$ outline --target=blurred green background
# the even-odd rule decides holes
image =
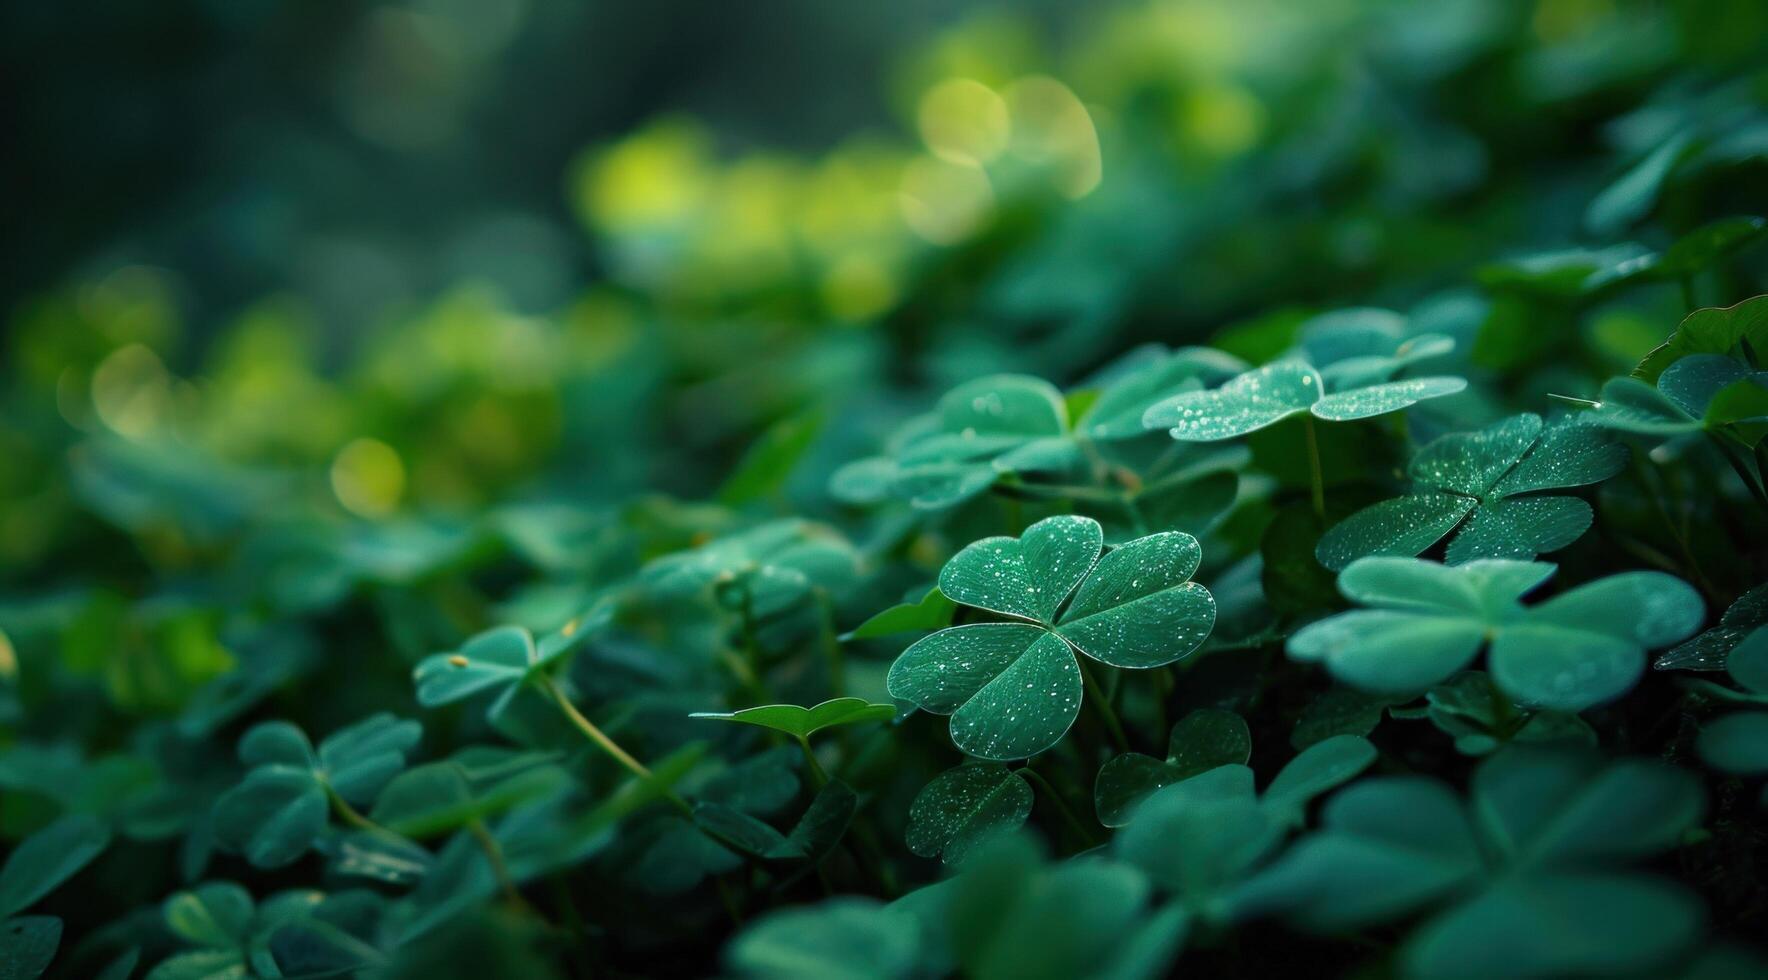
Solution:
[[[1067,382],[1140,342],[1216,342],[1251,357],[1274,351],[1305,312],[1356,301],[1436,317],[1465,338],[1593,335],[1596,364],[1565,364],[1490,344],[1486,367],[1572,374],[1555,390],[1583,390],[1663,337],[1680,304],[1673,283],[1607,306],[1555,295],[1539,276],[1519,302],[1494,257],[1547,254],[1549,266],[1603,264],[1726,215],[1764,213],[1768,9],[1756,2],[1205,0],[1004,6],[777,2],[747,5],[177,0],[153,4],[10,4],[0,18],[11,220],[0,282],[6,326],[0,485],[0,585],[53,588],[79,547],[110,548],[125,533],[129,565],[175,571],[274,517],[329,522],[471,512],[496,500],[612,504],[642,491],[701,498],[764,432],[810,434],[815,465],[777,492],[781,508],[828,514],[821,474],[864,452],[939,389],[988,370],[1027,370]],[[1644,241],[1586,211],[1592,196],[1638,161],[1680,140]],[[1759,282],[1759,258],[1720,274]],[[1695,283],[1717,301],[1741,282]]]

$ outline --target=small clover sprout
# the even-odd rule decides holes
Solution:
[[[1206,589],[1188,580],[1202,558],[1196,539],[1181,532],[1164,532],[1137,539],[1103,553],[1103,529],[1090,518],[1063,515],[1036,522],[1018,538],[996,537],[973,542],[944,565],[939,590],[956,602],[1008,617],[1008,622],[965,624],[936,632],[912,644],[892,666],[887,680],[891,695],[936,714],[951,714],[951,736],[961,750],[980,758],[1002,761],[1030,757],[1058,742],[1078,714],[1083,683],[1075,652],[1111,666],[1141,669],[1170,664],[1200,647],[1215,622],[1215,602]]]

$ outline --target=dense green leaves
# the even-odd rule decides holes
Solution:
[[[1597,428],[1571,418],[1546,426],[1537,415],[1523,413],[1476,432],[1444,435],[1418,451],[1407,470],[1416,487],[1410,494],[1367,507],[1331,528],[1319,541],[1316,554],[1322,566],[1339,571],[1358,558],[1374,555],[1418,555],[1454,531],[1445,559],[1452,564],[1483,558],[1527,559],[1568,546],[1590,526],[1593,514],[1588,504],[1577,498],[1542,492],[1606,481],[1625,465],[1628,450],[1607,440]]]
[[[248,731],[239,744],[239,759],[250,768],[243,781],[216,801],[214,830],[217,842],[244,855],[255,867],[274,868],[290,864],[307,852],[325,828],[334,797],[346,806],[370,804],[385,784],[404,768],[407,754],[422,737],[419,723],[379,714],[332,734],[314,750],[303,732],[286,722],[265,722]]]
[[[1202,558],[1195,538],[1181,532],[1165,532],[1130,541],[1101,555],[1104,534],[1096,520],[1071,516],[1048,518],[1029,527],[1019,538],[993,537],[972,543],[951,559],[940,573],[940,591],[955,601],[1022,621],[963,625],[939,631],[913,644],[890,668],[889,693],[936,714],[951,714],[951,738],[963,751],[984,759],[1009,760],[1033,756],[1059,741],[1078,715],[1083,683],[1075,651],[1113,667],[1150,668],[1170,663],[1192,652],[1203,642],[1215,620],[1215,602],[1206,589],[1188,580]]]
[[[1394,920],[1426,910],[1440,910],[1413,933],[1402,953],[1407,970],[1421,975],[1500,972],[1528,976],[1612,972],[1666,962],[1692,942],[1700,923],[1699,905],[1684,891],[1661,881],[1620,872],[1617,866],[1664,851],[1698,820],[1704,807],[1697,784],[1686,774],[1651,761],[1606,762],[1588,752],[1513,748],[1486,761],[1475,773],[1469,803],[1435,780],[1409,776],[1369,779],[1339,793],[1325,807],[1322,831],[1304,838],[1241,896],[1248,908],[1276,909],[1308,928],[1333,932]]]
[[[22,841],[7,857],[0,867],[0,921],[27,908],[51,892],[104,851],[112,839],[109,830],[91,816],[71,815],[60,819]]]

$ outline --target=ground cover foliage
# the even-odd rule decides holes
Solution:
[[[1768,81],[1747,30],[1664,8],[1543,3],[1531,18],[1464,2],[1428,24],[1382,5],[1286,17],[1260,4],[1125,8],[1112,27],[1057,53],[1096,119],[1091,158],[1056,140],[980,160],[992,130],[922,126],[932,161],[969,151],[992,196],[962,229],[909,209],[908,228],[879,228],[863,179],[844,187],[853,213],[815,214],[658,129],[592,154],[573,185],[614,276],[568,310],[524,315],[466,286],[391,324],[333,366],[304,347],[298,303],[269,301],[209,340],[180,339],[175,303],[152,273],[132,268],[41,298],[9,334],[0,502],[0,977],[658,976],[1130,978],[1172,975],[1760,977],[1768,964],[1768,247]],[[1072,107],[998,19],[980,19],[931,44],[918,78],[964,70],[1064,120]],[[618,196],[635,160],[730,194],[806,234],[807,264],[776,263],[703,193],[687,211]],[[1283,59],[1249,43],[1178,72],[1147,56],[1160,37],[1280,37]]]

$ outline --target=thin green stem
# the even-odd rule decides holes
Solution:
[[[1692,311],[1697,308],[1694,283],[1692,275],[1685,274],[1679,279],[1683,302],[1688,311]]]
[[[829,776],[817,758],[809,743],[808,737],[802,735],[797,737],[797,741],[802,750],[809,771],[817,788],[820,789],[828,783]]]
[[[574,726],[587,738],[634,776],[658,790],[670,803],[685,814],[692,815],[692,807],[681,797],[672,790],[660,784],[652,772],[620,746],[578,710],[555,680],[550,676],[541,674],[542,684]]]
[[[1095,847],[1099,840],[1085,826],[1055,787],[1038,772],[1027,766],[1019,769],[1018,772],[1029,779],[1051,802],[1067,825],[1088,848]]]
[[[1313,507],[1317,517],[1325,519],[1325,507],[1323,472],[1315,423],[1311,414],[1303,414],[1303,420],[1310,465],[1312,499]]]
[[[819,608],[819,639],[827,659],[830,678],[831,697],[839,698],[845,695],[846,684],[844,654],[836,632],[836,612],[832,598],[827,590],[819,586],[813,591]]]
[[[1084,662],[1077,658],[1082,679],[1088,695],[1087,700],[1099,714],[1119,752],[1129,752],[1128,741],[1120,721],[1107,696]]]
[[[509,905],[524,912],[532,911],[521,894],[509,871],[499,844],[482,821],[476,817],[468,821],[467,828],[486,857],[495,878]]]

